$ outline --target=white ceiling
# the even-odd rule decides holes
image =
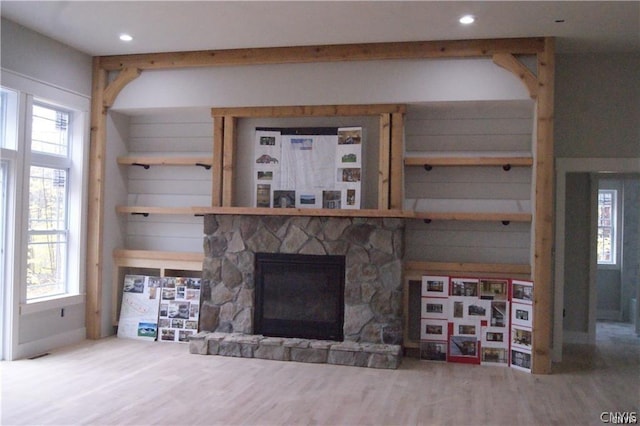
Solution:
[[[640,52],[640,1],[619,2],[533,1],[464,2],[452,1],[225,1],[2,1],[0,7],[2,16],[91,55],[106,55],[174,51],[370,42],[546,36],[557,36],[557,51],[562,53],[581,52]],[[474,24],[463,28],[457,21],[460,15],[469,13],[478,18]],[[122,31],[131,34],[135,39],[127,45],[117,38]]]

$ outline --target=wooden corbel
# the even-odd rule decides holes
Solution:
[[[492,57],[493,62],[497,65],[511,72],[521,80],[527,89],[531,98],[534,99],[537,97],[538,80],[536,76],[520,61],[512,54],[508,53],[495,53]]]

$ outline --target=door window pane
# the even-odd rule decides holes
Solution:
[[[616,202],[617,190],[598,190],[598,222],[597,245],[597,260],[599,264],[605,264],[614,265],[616,262]]]

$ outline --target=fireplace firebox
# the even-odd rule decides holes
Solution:
[[[254,334],[278,337],[291,337],[343,341],[344,313],[345,257],[336,255],[313,255],[270,253],[255,253],[255,287]]]

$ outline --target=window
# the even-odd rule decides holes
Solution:
[[[598,264],[607,265],[615,265],[617,257],[616,248],[617,241],[616,240],[616,226],[617,210],[616,206],[617,202],[617,190],[607,189],[600,189],[598,192],[598,220],[597,243],[597,258]]]
[[[32,114],[31,161],[29,181],[28,237],[27,248],[27,300],[59,295],[67,292],[68,226],[69,194],[68,185],[71,162],[69,155],[69,127],[70,113],[57,108],[41,104],[34,104]]]

